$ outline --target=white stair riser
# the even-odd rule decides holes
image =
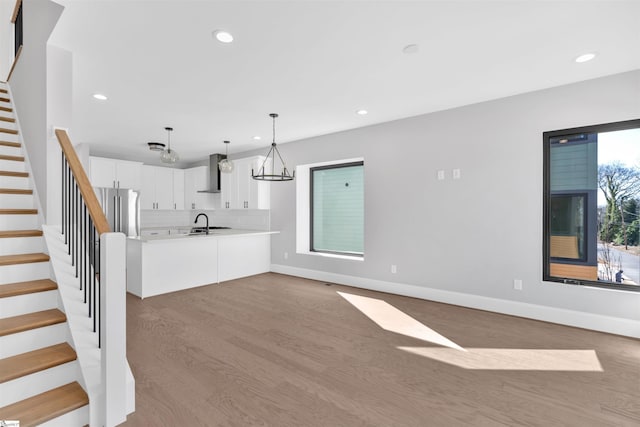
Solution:
[[[0,238],[0,255],[24,254],[27,253],[39,253],[44,251],[44,238],[40,235],[35,237],[27,237],[5,238]]]
[[[28,177],[22,177],[8,176],[0,175],[0,188],[26,189],[30,188],[30,183]],[[1,146],[0,149],[1,152]]]
[[[0,159],[0,170],[18,172],[25,172],[25,163],[24,161],[20,161]]]
[[[6,208],[21,209],[29,209],[34,208],[34,198],[32,194],[6,194],[0,193],[0,207]]]
[[[4,121],[0,121],[0,128],[6,129],[17,130],[17,123],[13,122]],[[5,133],[1,131],[0,135],[5,135]]]
[[[0,407],[2,407],[36,395],[78,380],[80,377],[79,367],[77,361],[73,361],[49,369],[19,378],[0,384]]]
[[[20,147],[14,147],[2,145],[0,145],[0,155],[21,156],[22,156],[22,151]],[[0,126],[4,122],[0,121]],[[5,140],[3,139],[0,138],[0,140]]]
[[[58,308],[58,293],[55,289],[50,291],[33,293],[6,298],[0,298],[0,318],[6,318],[34,312],[46,310],[54,308]]]
[[[8,133],[4,132],[0,132],[0,140],[4,141],[13,142],[20,142],[18,134]],[[7,122],[1,122],[0,124],[0,128],[6,129],[10,127],[6,126],[2,124]]]
[[[37,263],[19,264],[12,265],[0,266],[0,284],[5,284],[9,283],[27,281],[31,280],[46,279],[50,277],[49,262],[41,262]]]
[[[61,323],[0,337],[0,358],[6,358],[38,349],[68,341],[69,335],[67,323]]]
[[[38,216],[31,214],[27,215],[17,214],[0,214],[0,230],[17,230],[38,229]],[[4,207],[0,207],[0,209],[8,209]]]
[[[84,405],[86,406],[82,407],[39,425],[39,427],[58,427],[81,426],[89,425],[89,405]]]

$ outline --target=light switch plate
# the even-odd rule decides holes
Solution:
[[[460,169],[453,169],[452,174],[453,179],[460,179],[461,175],[461,173]]]
[[[440,180],[444,180],[445,178],[445,171],[443,170],[438,170],[437,173],[437,179]]]

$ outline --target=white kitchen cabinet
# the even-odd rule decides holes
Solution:
[[[214,209],[215,201],[213,193],[205,193],[199,192],[208,190],[209,184],[209,166],[200,166],[198,167],[190,168],[184,170],[184,208],[189,209]]]
[[[179,210],[184,210],[185,206],[185,171],[181,169],[173,169],[173,197],[174,209]]]
[[[192,236],[149,235],[138,239],[129,239],[127,243],[127,291],[142,298],[215,283],[270,271],[271,232],[236,232],[230,231],[226,233]]]
[[[93,187],[126,188],[137,190],[141,188],[142,163],[138,162],[129,161],[91,156],[90,159],[90,179]]]
[[[167,210],[184,209],[184,193],[179,191],[175,191],[174,179],[180,183],[184,183],[184,171],[170,168],[142,165],[142,182],[140,199],[141,209]]]
[[[269,182],[254,180],[251,175],[253,170],[256,174],[264,161],[264,157],[260,156],[246,158],[234,160],[234,169],[232,173],[226,174],[221,174],[222,197],[222,209],[269,209],[270,205],[270,189]]]
[[[226,281],[248,276],[262,273],[270,270],[271,255],[271,235],[263,235],[231,236],[227,238],[221,238],[218,242],[218,282]]]

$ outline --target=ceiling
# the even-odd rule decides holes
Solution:
[[[147,141],[167,142],[166,126],[174,127],[171,142],[184,164],[201,160],[211,153],[224,151],[223,140],[230,140],[230,154],[262,147],[266,150],[272,138],[271,112],[280,113],[276,123],[276,142],[282,143],[403,118],[636,69],[640,69],[640,2],[630,1],[186,1],[59,0],[66,8],[49,42],[73,53],[73,122],[70,131],[74,143],[90,143],[91,153],[159,164],[158,153],[147,150]],[[211,36],[217,28],[231,32],[236,40],[224,45]],[[585,52],[597,52],[596,59],[579,65],[574,59]],[[418,52],[403,54],[404,46],[418,44]],[[91,95],[103,92],[109,100],[99,102]],[[367,109],[368,115],[355,114],[358,109]]]

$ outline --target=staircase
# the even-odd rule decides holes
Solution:
[[[19,420],[21,427],[38,425],[71,427],[87,425],[89,418],[89,401],[85,391],[78,381],[82,382],[76,352],[69,342],[70,333],[65,314],[60,309],[57,284],[50,279],[50,261],[46,251],[34,195],[27,169],[13,109],[6,84],[0,82],[0,420]]]

